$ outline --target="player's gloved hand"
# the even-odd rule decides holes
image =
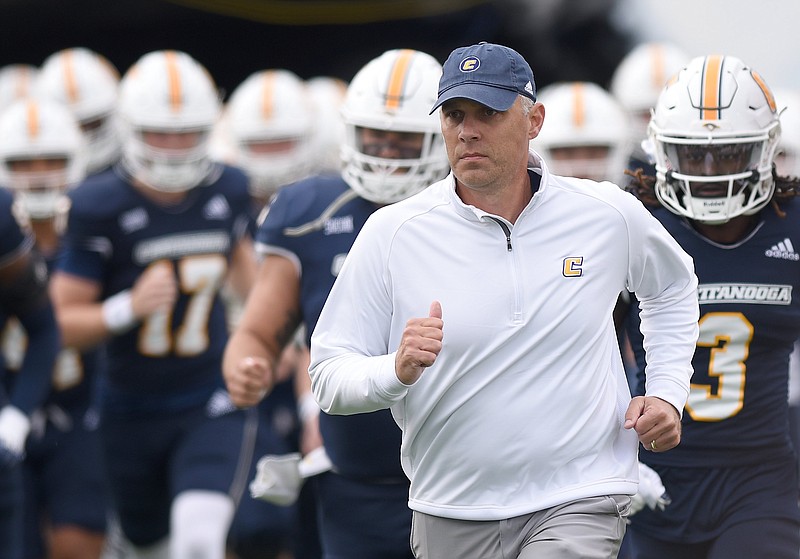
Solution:
[[[281,506],[288,506],[295,502],[298,497],[302,483],[299,470],[299,464],[302,457],[300,453],[292,453],[283,455],[267,455],[262,457],[257,464],[256,476],[250,485],[251,496]]]
[[[30,430],[30,421],[27,416],[14,406],[8,405],[0,409],[0,467],[8,468],[17,464],[23,460],[25,453],[25,442]]]
[[[637,494],[632,497],[631,508],[629,516],[632,516],[647,506],[652,510],[658,509],[663,510],[672,502],[667,493],[659,475],[652,469],[639,461],[639,488]]]
[[[324,447],[320,446],[302,458],[300,452],[281,455],[265,455],[258,461],[256,475],[249,487],[252,497],[282,506],[288,506],[297,501],[304,479],[330,470],[332,466]]]

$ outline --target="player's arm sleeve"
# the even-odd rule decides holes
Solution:
[[[7,312],[17,317],[24,328],[28,338],[28,344],[14,388],[10,396],[10,403],[28,415],[44,401],[50,389],[52,375],[57,355],[60,349],[60,339],[58,327],[47,292],[47,277],[46,266],[40,255],[34,250],[21,257],[25,260],[19,263],[19,268],[13,277],[4,278],[0,287],[0,303]]]
[[[387,408],[405,396],[409,387],[400,382],[395,373],[395,353],[388,353],[388,343],[392,319],[392,307],[386,270],[386,239],[390,236],[376,227],[370,217],[357,238],[327,299],[311,339],[311,362],[309,370],[313,392],[322,410],[332,414],[348,414],[368,412]]]
[[[646,395],[659,397],[673,405],[681,415],[688,395],[691,376],[693,372],[691,361],[695,350],[698,334],[699,308],[697,294],[697,279],[692,258],[686,253],[661,224],[641,204],[635,204],[629,215],[629,239],[630,263],[628,280],[630,289],[639,300],[641,325],[646,362]]]

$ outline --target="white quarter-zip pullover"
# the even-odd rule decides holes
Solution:
[[[613,308],[621,291],[634,291],[641,304],[647,356],[647,395],[660,397],[682,411],[688,394],[692,358],[698,333],[697,283],[691,259],[637,199],[612,184],[552,176],[536,154],[530,153],[529,168],[542,175],[539,190],[514,224],[463,203],[456,193],[453,174],[416,195],[375,212],[366,223],[349,254],[326,303],[312,337],[310,374],[314,393],[324,412],[347,415],[389,407],[402,431],[401,466],[411,480],[409,507],[427,514],[467,520],[496,520],[517,516],[585,497],[637,493],[637,434],[622,427],[630,396],[612,320]],[[441,301],[444,325],[442,352],[413,386],[402,385],[395,373],[395,354],[408,318],[426,316],[433,300]]]

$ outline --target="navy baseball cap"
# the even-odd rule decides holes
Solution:
[[[456,98],[465,98],[479,103],[498,111],[506,111],[512,106],[518,95],[523,95],[535,101],[536,95],[534,79],[530,66],[518,52],[511,48],[496,44],[482,42],[475,45],[456,48],[445,61],[438,91],[438,98],[430,113],[432,113],[446,101]]]

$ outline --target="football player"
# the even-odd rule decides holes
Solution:
[[[596,84],[589,82],[563,82],[550,85],[541,89],[538,97],[548,110],[548,126],[544,127],[540,135],[529,143],[531,148],[539,152],[550,164],[551,170],[556,174],[600,181],[604,180],[622,184],[622,175],[626,162],[628,143],[628,116],[612,95]]]
[[[798,188],[774,173],[773,163],[782,128],[773,94],[759,74],[736,57],[716,55],[693,58],[661,92],[647,131],[655,151],[655,181],[642,181],[642,188],[655,184],[655,196],[663,207],[652,211],[694,260],[699,283],[700,333],[693,361],[694,374],[682,421],[682,443],[667,453],[640,452],[640,460],[657,472],[673,502],[665,509],[644,508],[631,519],[630,535],[635,557],[652,559],[682,557],[716,559],[739,557],[797,558],[800,551],[800,513],[798,506],[796,456],[790,441],[787,396],[789,356],[800,333],[800,251],[800,207],[793,197]],[[645,364],[636,305],[632,306],[629,333],[642,371]],[[645,375],[640,372],[639,392],[644,391]]]
[[[145,54],[122,76],[118,108],[123,142],[122,157],[114,172],[94,175],[72,191],[70,217],[59,264],[52,280],[52,292],[67,345],[86,348],[106,341],[108,375],[100,390],[101,419],[100,434],[115,509],[123,532],[138,557],[223,559],[228,526],[246,481],[256,427],[255,416],[235,409],[224,389],[219,365],[227,336],[225,310],[218,290],[232,276],[231,284],[246,290],[254,277],[255,261],[248,229],[250,203],[246,176],[238,169],[213,162],[209,153],[209,137],[220,111],[220,97],[208,70],[185,52],[164,50]]]
[[[442,66],[428,54],[412,50],[390,50],[365,65],[350,82],[342,109],[346,132],[342,153],[342,175],[319,175],[280,189],[258,229],[256,246],[264,258],[243,316],[226,349],[223,370],[233,401],[240,406],[256,405],[273,386],[276,360],[302,321],[306,327],[306,345],[342,263],[364,222],[377,208],[412,195],[449,172],[438,116],[427,114],[435,99]],[[409,483],[400,466],[400,431],[388,411],[348,416],[319,415],[319,426],[333,469],[312,478],[318,497],[321,541],[326,559],[361,557],[410,559],[411,513],[407,505]]]
[[[666,82],[684,66],[691,58],[679,47],[671,43],[654,41],[639,44],[628,53],[617,66],[612,76],[610,87],[610,92],[629,115],[629,140],[627,168],[632,171],[641,168],[648,174],[654,174],[652,157],[649,146],[643,144],[647,137],[647,126],[659,95]]]
[[[253,73],[234,90],[227,104],[225,117],[233,154],[233,162],[246,171],[250,179],[251,194],[258,205],[258,210],[273,197],[279,188],[309,175],[313,159],[312,131],[313,115],[311,104],[302,80],[292,72],[284,69],[269,69]]]
[[[312,128],[315,124],[313,109],[303,81],[291,71],[283,69],[266,69],[251,74],[232,92],[216,131],[216,150],[219,155],[244,170],[248,174],[254,220],[279,189],[311,174],[315,154],[312,143]],[[313,510],[298,517],[297,508],[310,500],[304,496],[299,505],[280,506],[258,499],[244,498],[237,508],[228,537],[229,546],[239,559],[261,559],[273,556],[291,547],[299,559],[305,556],[297,546],[318,550]],[[299,422],[293,384],[295,374],[307,376],[307,349],[301,344],[289,344],[281,355],[278,382],[273,392],[259,404],[260,426],[255,451],[259,455],[281,455],[298,450]],[[244,302],[226,290],[225,294],[232,325],[238,321]],[[249,477],[257,473],[253,462]]]
[[[19,559],[23,557],[23,479],[20,464],[24,456],[26,440],[31,428],[31,415],[44,400],[50,388],[51,374],[60,345],[59,331],[47,293],[47,268],[41,256],[35,248],[33,237],[21,229],[12,212],[13,197],[8,191],[0,188],[0,322],[4,327],[10,316],[16,317],[27,332],[28,342],[13,389],[9,392],[0,384],[0,557],[4,559]]]
[[[31,559],[46,557],[99,557],[103,546],[109,505],[97,434],[97,413],[92,401],[98,356],[92,351],[81,353],[64,347],[53,370],[52,389],[48,398],[35,412],[32,432],[28,439],[24,464],[26,510],[24,558]],[[37,247],[51,268],[55,260],[66,221],[69,204],[66,192],[85,177],[85,144],[80,128],[68,108],[53,100],[28,98],[17,101],[0,115],[0,184],[12,192],[15,199],[13,210],[18,221],[33,233]],[[8,367],[15,371],[18,357],[27,343],[25,332],[18,323],[7,327],[3,333],[4,356]],[[8,375],[9,382],[17,382],[17,375]]]
[[[36,94],[54,99],[67,105],[78,121],[87,141],[87,175],[96,174],[107,169],[118,160],[121,150],[121,142],[115,112],[118,95],[119,72],[106,57],[94,51],[81,47],[74,47],[57,51],[45,59],[37,76],[34,88]]]

